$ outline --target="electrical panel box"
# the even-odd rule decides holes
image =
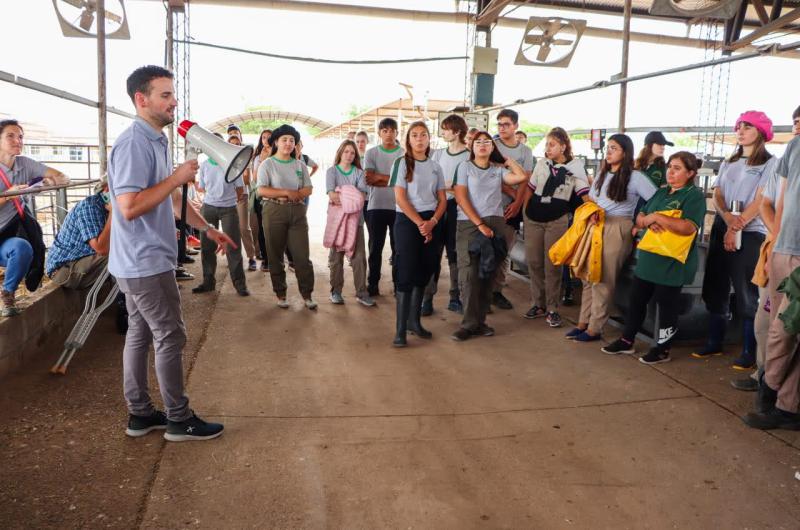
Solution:
[[[489,74],[493,75],[497,73],[498,53],[498,49],[494,48],[482,47],[474,47],[472,74]]]

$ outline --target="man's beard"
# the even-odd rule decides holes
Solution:
[[[174,121],[174,115],[170,115],[170,114],[165,112],[165,113],[157,115],[158,120],[161,127],[164,127],[173,123]]]

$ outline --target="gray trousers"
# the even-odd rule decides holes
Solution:
[[[117,278],[121,291],[125,294],[128,313],[128,329],[123,354],[124,394],[130,414],[145,416],[152,414],[155,409],[148,390],[148,352],[151,341],[154,347],[156,375],[168,419],[177,422],[187,420],[191,415],[188,398],[184,392],[182,351],[187,339],[181,309],[181,301],[173,270],[143,278]]]
[[[470,255],[468,251],[469,243],[472,238],[478,231],[477,227],[470,221],[458,221],[456,242],[459,283],[461,290],[461,296],[464,312],[461,327],[470,331],[476,331],[480,325],[485,323],[486,315],[490,308],[494,279],[480,280],[479,275],[479,258]],[[481,219],[495,232],[496,237],[508,237],[509,232],[514,232],[512,227],[507,225],[503,217],[497,216],[492,216]],[[499,265],[496,274],[500,273]]]
[[[241,246],[240,222],[236,206],[226,207],[220,207],[204,204],[201,210],[202,216],[212,225],[218,228],[221,222],[223,232],[231,238],[237,245],[236,249],[228,249],[226,253],[231,280],[237,291],[246,289],[246,283]],[[216,253],[217,243],[213,242],[204,231],[201,235],[201,247],[202,253],[201,258],[203,274],[203,284],[210,287],[214,287],[217,264],[217,257]]]
[[[367,262],[364,237],[364,222],[359,222],[355,246],[355,251],[353,255],[349,260],[353,273],[353,279],[357,296],[368,296],[366,280],[367,266]],[[337,292],[341,294],[344,286],[344,264],[345,252],[336,251],[331,247],[328,262],[330,273],[331,293]]]

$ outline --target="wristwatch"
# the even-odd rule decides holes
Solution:
[[[210,229],[214,229],[215,227],[210,223],[206,223],[204,227],[198,229],[201,233],[205,233],[206,232]]]

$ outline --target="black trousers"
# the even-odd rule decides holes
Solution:
[[[682,287],[657,284],[634,276],[631,291],[630,302],[626,312],[625,327],[622,337],[632,343],[645,318],[650,300],[654,300],[658,309],[658,321],[659,325],[657,341],[658,346],[667,351],[677,331],[677,325],[679,309],[679,297]]]
[[[377,287],[381,277],[382,259],[382,254],[385,243],[387,229],[388,230],[392,255],[392,262],[396,268],[395,253],[395,235],[394,231],[395,221],[395,210],[381,210],[375,209],[368,211],[366,219],[369,238],[368,275],[368,287],[373,288]]]
[[[263,222],[261,198],[257,197],[255,201],[253,210],[257,216],[258,224],[258,230],[257,239],[260,250],[260,254],[265,262],[268,262],[266,240],[263,227]]]
[[[448,264],[455,264],[457,260],[456,252],[457,204],[454,198],[447,199],[447,207],[445,215],[435,229],[441,230],[442,234],[438,248],[438,254],[439,258],[433,278],[435,282],[438,282],[441,270],[441,256],[446,251]]]
[[[702,297],[710,314],[723,315],[729,314],[730,291],[732,286],[735,293],[736,312],[743,319],[754,320],[758,305],[758,287],[751,282],[759,257],[760,248],[765,238],[763,234],[755,232],[742,232],[742,243],[740,251],[729,252],[724,249],[724,235],[728,227],[718,215],[712,226],[702,292]]]
[[[397,213],[394,228],[396,241],[395,252],[396,292],[409,292],[415,287],[424,288],[430,280],[436,268],[440,256],[438,251],[440,247],[441,231],[434,231],[432,240],[426,243],[416,224],[403,213]],[[418,212],[424,220],[428,220],[434,215],[433,211]]]

